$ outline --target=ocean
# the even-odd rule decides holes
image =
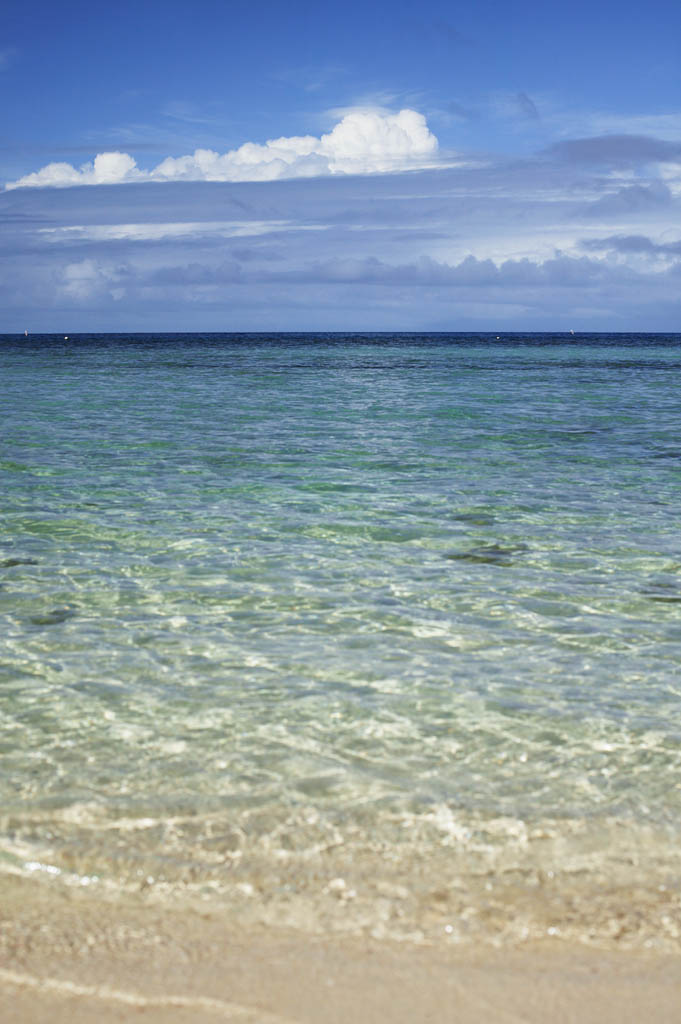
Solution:
[[[546,935],[594,944],[681,949],[681,335],[534,334],[0,335],[0,871],[57,886],[89,886],[107,893],[142,891],[150,901],[209,901],[239,921],[419,942],[516,944]]]

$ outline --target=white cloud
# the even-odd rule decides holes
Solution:
[[[88,184],[114,184],[126,181],[142,179],[145,175],[137,169],[135,160],[129,155],[121,152],[109,152],[96,155],[93,163],[83,164],[79,170],[66,162],[51,163],[38,171],[6,185],[7,189],[22,187],[59,187]]]
[[[116,183],[125,180],[129,176],[133,176],[138,173],[134,159],[127,154],[119,152],[107,152],[99,155],[95,158],[91,174],[93,179],[93,183],[100,184]]]
[[[681,162],[664,162],[659,165],[660,173],[672,195],[676,197],[681,196]]]
[[[101,242],[121,241],[150,242],[174,239],[209,238],[213,236],[220,238],[232,238],[257,236],[290,230],[326,230],[326,225],[300,225],[284,220],[264,221],[215,222],[139,223],[76,225],[58,227],[40,228],[37,233],[49,242],[57,244],[86,241]]]
[[[438,147],[437,139],[429,130],[424,116],[412,110],[405,109],[394,115],[385,115],[370,111],[359,111],[347,114],[331,133],[321,137],[321,153],[329,162],[329,168],[332,172],[365,173],[432,163]]]
[[[67,163],[53,163],[14,182],[7,183],[6,188],[110,184],[133,181],[260,181],[331,174],[369,174],[432,166],[436,160],[439,142],[429,129],[424,116],[414,110],[404,109],[395,114],[366,109],[357,109],[347,113],[331,132],[321,136],[283,137],[260,144],[248,142],[237,149],[222,154],[206,149],[198,149],[191,155],[167,158],[150,171],[141,170],[129,154],[118,152],[101,153],[78,169]]]
[[[125,290],[116,286],[118,282],[118,274],[110,268],[102,265],[94,259],[88,258],[83,260],[66,265],[60,273],[60,286],[62,294],[79,303],[102,299],[109,296],[116,300],[122,298]]]

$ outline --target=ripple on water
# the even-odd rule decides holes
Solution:
[[[679,935],[678,823],[681,819],[681,749],[678,521],[678,403],[665,347],[569,349],[448,344],[411,341],[248,342],[134,341],[78,347],[67,374],[54,363],[62,349],[0,350],[7,409],[3,556],[0,562],[0,858],[4,870],[36,872],[57,880],[146,889],[156,896],[222,900],[245,919],[424,939],[514,941],[547,933],[598,942],[672,948]]]

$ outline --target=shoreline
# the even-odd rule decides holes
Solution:
[[[436,819],[438,830],[428,821],[398,819],[391,832],[369,834],[368,829],[310,826],[311,809],[286,818],[279,829],[264,815],[265,831],[238,830],[222,817],[175,820],[162,830],[156,820],[113,822],[97,829],[78,819],[71,833],[52,832],[52,845],[28,843],[13,822],[15,838],[0,851],[0,890],[89,892],[91,900],[109,904],[137,899],[149,907],[219,911],[238,930],[283,929],[314,935],[333,935],[451,947],[519,948],[548,938],[601,949],[681,955],[681,896],[675,835],[618,821],[573,822],[561,830],[558,822],[536,822],[531,826],[509,819]]]
[[[681,1022],[681,969],[677,955],[652,951],[601,949],[552,938],[509,949],[474,943],[452,946],[398,942],[357,935],[317,935],[271,926],[240,927],[223,907],[160,904],[140,894],[120,894],[114,899],[89,889],[52,885],[46,881],[5,876],[0,882],[0,1014],[4,1024],[83,1024],[127,1020],[141,1012],[150,1024],[228,1020],[265,1024],[323,1024],[440,1021],[538,1024],[550,1018],[557,1022],[639,1022],[652,1014],[657,1024]]]

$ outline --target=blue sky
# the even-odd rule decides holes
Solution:
[[[663,0],[626,10],[611,0],[567,5],[414,3],[287,3],[119,1],[116,5],[10,2],[5,6],[0,43],[0,257],[0,331],[158,330],[681,330],[681,5]]]

